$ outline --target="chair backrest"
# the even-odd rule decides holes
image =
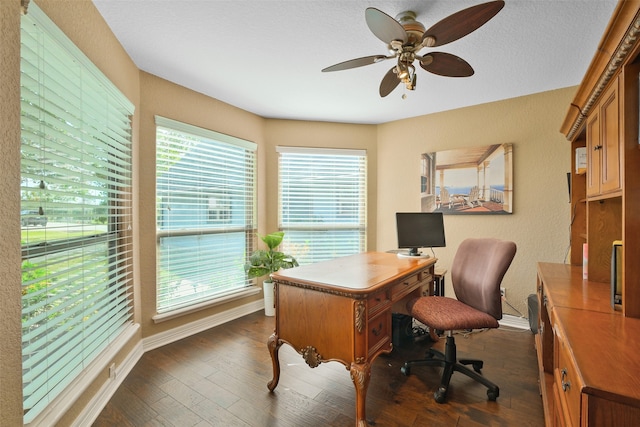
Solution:
[[[460,301],[476,309],[486,312],[499,320],[502,316],[502,305],[500,291],[501,282],[516,253],[516,246],[514,242],[490,238],[470,238],[463,241],[459,246],[453,261],[451,271],[451,278],[456,298]]]

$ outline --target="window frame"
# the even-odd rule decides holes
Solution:
[[[336,257],[366,251],[367,245],[367,213],[367,183],[368,179],[367,164],[367,150],[359,149],[312,147],[276,146],[276,151],[278,155],[278,229],[285,232],[283,244],[283,250],[294,255],[301,265],[330,259],[334,256],[318,255],[321,245],[316,246],[316,254],[308,250],[312,245],[307,244],[305,249],[300,247],[299,237],[294,235],[306,232],[310,233],[331,232],[346,232],[355,230],[359,233],[357,249],[355,251],[335,252]],[[357,158],[358,170],[357,182],[351,184],[359,187],[358,193],[360,198],[355,202],[358,210],[358,223],[337,221],[328,226],[315,223],[311,214],[307,222],[300,225],[286,219],[290,214],[285,212],[283,197],[287,197],[285,193],[283,178],[283,173],[289,173],[282,161],[288,156],[300,156],[302,169],[310,170],[321,161],[306,164],[302,164],[304,157],[318,156],[317,159],[328,159],[332,156],[347,156]],[[335,191],[327,191],[326,195],[343,200],[336,203],[342,207],[335,210],[335,216],[348,216],[347,212],[352,212],[354,208],[354,197],[340,185]],[[332,244],[327,244],[321,249],[330,251]],[[313,197],[310,192],[308,197]]]
[[[159,157],[164,154],[157,147],[156,156],[156,269],[156,313],[153,317],[154,322],[160,322],[229,301],[257,294],[260,290],[255,285],[255,280],[247,278],[242,268],[243,282],[232,286],[228,289],[217,293],[212,286],[211,293],[200,298],[194,298],[190,303],[186,298],[184,302],[171,304],[166,300],[162,300],[166,291],[162,289],[166,284],[161,272],[164,254],[162,250],[162,242],[179,237],[202,237],[220,235],[229,235],[233,233],[244,233],[244,251],[242,255],[242,267],[246,261],[247,254],[252,253],[256,228],[256,212],[257,190],[256,180],[257,168],[257,144],[253,142],[161,116],[155,116],[156,128],[156,147],[160,146],[158,141],[160,129],[182,134],[183,137],[200,138],[200,142],[211,142],[225,145],[232,150],[244,150],[245,156],[249,156],[246,165],[247,174],[244,178],[249,193],[242,207],[245,218],[244,223],[240,225],[234,224],[231,199],[238,196],[232,189],[221,187],[215,191],[199,194],[205,211],[198,226],[177,228],[161,227],[162,207],[166,202],[167,192],[160,189]],[[223,200],[220,218],[212,218],[211,199],[214,195]],[[186,200],[185,196],[180,198],[177,192],[171,193],[176,200]],[[167,171],[169,166],[162,165]]]
[[[22,317],[23,386],[24,424],[51,425],[69,403],[76,400],[140,327],[133,323],[133,254],[131,233],[132,215],[132,133],[131,120],[135,107],[117,88],[47,16],[37,5],[32,3],[28,15],[21,17],[21,166],[21,211],[36,212],[43,222],[21,224],[21,244],[23,304]],[[82,76],[81,87],[68,88],[57,77],[72,69]],[[38,304],[38,298],[46,295],[47,305]],[[42,167],[42,174],[37,176],[33,171]],[[92,115],[98,105],[102,114]],[[37,232],[29,230],[29,225],[40,228]],[[55,103],[60,102],[73,107],[67,108]],[[83,157],[83,162],[68,159]],[[31,199],[37,193],[38,200]]]

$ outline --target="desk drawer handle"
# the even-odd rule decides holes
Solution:
[[[383,326],[381,322],[376,330],[376,328],[371,329],[374,336],[379,336],[383,328]]]
[[[570,388],[570,383],[569,381],[565,381],[565,379],[568,373],[566,368],[563,368],[561,371],[561,384],[563,391],[567,392],[566,391]]]

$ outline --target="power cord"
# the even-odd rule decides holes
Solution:
[[[507,297],[502,296],[501,298],[503,302],[504,302],[513,310],[521,317],[519,318],[524,318],[523,314],[512,305],[506,298]]]

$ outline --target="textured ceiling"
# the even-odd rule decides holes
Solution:
[[[431,74],[418,67],[417,89],[409,92],[400,84],[386,99],[378,95],[379,82],[393,64],[391,60],[345,71],[322,73],[320,69],[349,59],[387,53],[387,46],[373,35],[367,26],[364,12],[367,7],[375,7],[393,17],[404,10],[412,10],[427,28],[448,15],[484,1],[439,0],[362,1],[355,0],[93,0],[95,5],[133,60],[140,69],[264,117],[354,123],[381,123],[546,91],[580,84],[616,4],[615,0],[507,0],[504,8],[484,26],[464,38],[431,50],[450,53],[465,59],[476,72],[469,78],[449,78]]]

